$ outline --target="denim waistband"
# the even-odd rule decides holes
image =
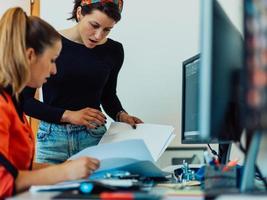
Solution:
[[[46,128],[44,129],[49,129],[51,131],[65,131],[66,129],[72,131],[79,131],[89,129],[85,126],[81,125],[65,124],[60,124],[50,123],[43,121],[41,121],[39,127]]]

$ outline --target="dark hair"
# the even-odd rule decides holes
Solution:
[[[77,16],[76,15],[78,7],[81,7],[81,11],[82,15],[84,15],[91,14],[94,10],[98,10],[104,13],[109,17],[116,21],[117,23],[121,18],[121,16],[119,8],[115,3],[109,2],[101,3],[103,2],[94,3],[87,5],[83,5],[82,7],[81,2],[83,0],[75,0],[74,3],[74,7],[70,18],[67,19],[70,20],[76,20],[74,21],[78,22]]]
[[[53,46],[54,42],[61,39],[61,35],[49,24],[40,18],[38,17],[30,16],[27,21],[26,38],[26,47],[28,48],[30,47],[34,49],[36,54],[40,54],[44,51],[47,46]]]

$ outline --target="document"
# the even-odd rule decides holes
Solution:
[[[96,145],[98,146],[89,147],[72,156],[69,160],[73,160],[85,156],[94,157],[100,160],[100,167],[96,170],[92,176],[96,178],[100,177],[100,178],[104,175],[108,173],[116,173],[119,171],[127,171],[133,174],[137,174],[141,176],[154,177],[164,177],[170,173],[163,172],[163,171],[157,167],[152,157],[143,140],[139,139],[133,139],[129,140],[122,141]]]
[[[134,129],[128,124],[115,122],[117,123],[112,123],[110,127],[103,137],[98,145],[86,148],[68,159],[72,160],[84,156],[94,157],[100,160],[100,168],[94,172],[94,178],[99,174],[107,173],[120,170],[143,176],[152,177],[164,177],[169,174],[158,168],[155,163],[174,137],[173,130],[174,130],[172,126],[149,124],[138,124],[136,129]]]
[[[175,136],[173,132],[174,130],[175,129],[171,126],[166,125],[150,124],[137,124],[137,128],[133,129],[129,124],[118,122],[112,122],[109,128],[100,141],[99,144],[109,143],[133,139],[142,139],[145,143],[155,162],[157,161],[162,154],[166,149]]]
[[[129,140],[109,143],[105,144],[99,144],[95,146],[89,147],[83,150],[68,159],[72,160],[85,156],[93,157],[99,159],[101,162],[100,169],[99,167],[98,171],[106,170],[107,169],[116,168],[130,164],[135,162],[139,160],[141,161],[145,160],[153,162],[153,159],[143,140],[139,139],[132,139],[134,140]]]

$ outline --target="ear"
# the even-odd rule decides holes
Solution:
[[[28,62],[30,65],[36,62],[37,56],[34,49],[32,48],[28,48],[26,51],[26,55]]]
[[[83,17],[82,14],[82,9],[80,5],[77,9],[76,13],[76,17],[78,21],[79,22],[82,18]]]

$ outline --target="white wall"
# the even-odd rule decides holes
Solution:
[[[22,8],[23,8],[24,12],[25,10],[27,14],[30,14],[30,2],[32,1],[28,0],[0,0],[0,17],[2,16],[7,9],[13,7],[18,6]]]
[[[181,62],[185,59],[199,52],[198,47],[199,5],[197,0],[169,0],[168,5],[164,5],[151,0],[142,1],[140,0],[129,0],[125,2],[121,20],[111,33],[110,37],[123,43],[125,50],[125,60],[124,65],[120,73],[118,83],[118,94],[124,106],[129,113],[137,115],[146,122],[166,124],[170,124],[176,126],[176,133],[180,134],[181,92]],[[41,2],[41,16],[59,29],[68,27],[69,23],[65,20],[71,11],[71,6],[64,0],[58,0],[54,4],[55,0],[46,0]],[[61,5],[61,9],[56,9],[58,8],[57,4]],[[63,1],[66,7],[62,7]],[[50,10],[47,13],[42,10]],[[179,143],[177,138],[176,143]]]
[[[175,126],[177,137],[172,145],[180,145],[181,104],[182,84],[181,77],[182,61],[198,53],[199,51],[199,16],[200,0],[168,0],[167,2],[151,0],[125,0],[122,16],[122,20],[116,25],[110,36],[110,37],[123,43],[125,50],[125,60],[124,65],[120,73],[118,83],[118,94],[126,110],[130,113],[139,116],[146,122],[152,123],[169,124]],[[74,24],[66,20],[70,15],[72,8],[72,0],[41,0],[41,17],[45,19],[58,29],[64,29]],[[240,9],[242,0],[235,0],[234,5],[232,0],[220,0],[224,8],[231,8],[226,11],[230,16],[235,24],[241,29],[242,25],[236,9]]]

